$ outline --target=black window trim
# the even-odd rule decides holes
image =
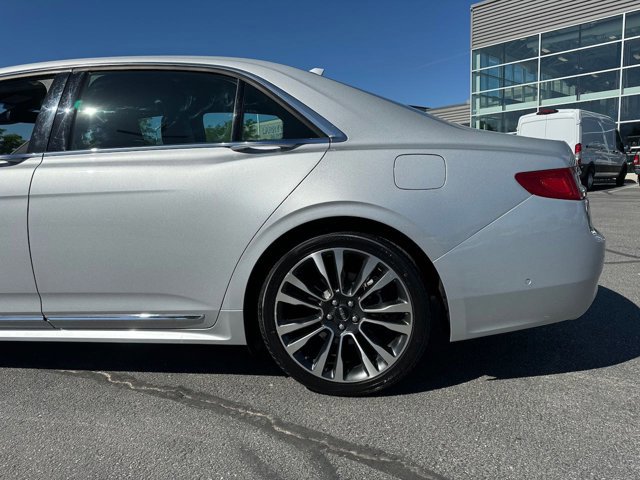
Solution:
[[[72,74],[66,85],[53,126],[47,151],[47,156],[106,152],[143,151],[164,149],[211,148],[234,148],[245,146],[273,145],[295,147],[306,144],[321,144],[347,141],[346,135],[332,124],[298,100],[265,80],[246,72],[229,67],[166,63],[106,64],[77,67],[71,69]],[[73,107],[80,95],[89,73],[101,71],[140,71],[144,70],[159,71],[197,72],[217,74],[233,78],[239,82],[236,94],[236,103],[234,109],[231,142],[205,143],[107,148],[99,149],[69,150],[70,137],[76,113]],[[276,102],[319,136],[315,138],[245,141],[236,140],[241,132],[243,90],[247,84],[257,89]]]

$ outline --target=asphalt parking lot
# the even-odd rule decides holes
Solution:
[[[607,237],[606,263],[597,297],[591,309],[580,319],[530,330],[453,344],[428,355],[414,375],[384,396],[360,399],[334,398],[313,394],[279,372],[271,363],[250,357],[243,347],[0,343],[0,478],[221,478],[316,479],[332,478],[571,479],[640,479],[640,187],[629,181],[625,187],[601,186],[589,194],[594,223]]]

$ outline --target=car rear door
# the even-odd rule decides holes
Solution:
[[[0,79],[0,203],[0,222],[2,226],[0,230],[0,263],[2,271],[0,277],[0,329],[5,328],[17,329],[50,328],[43,318],[30,260],[27,223],[29,187],[34,171],[41,162],[60,94],[68,74],[41,74]]]
[[[64,328],[206,328],[214,324],[230,276],[245,246],[267,218],[323,157],[330,140],[265,88],[220,72],[133,68],[125,70],[96,70],[76,73],[59,111],[50,148],[34,177],[31,192],[29,223],[33,262],[44,314],[54,326]]]

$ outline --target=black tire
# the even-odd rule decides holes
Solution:
[[[626,161],[623,165],[621,170],[619,174],[616,178],[616,185],[619,186],[623,186],[625,183],[625,181],[627,173],[627,166]]]
[[[267,349],[278,364],[285,372],[311,390],[324,394],[342,396],[360,396],[372,394],[396,383],[412,370],[423,355],[428,341],[432,317],[429,298],[418,267],[414,261],[403,249],[391,242],[373,235],[351,232],[341,232],[321,235],[303,242],[288,252],[273,266],[264,283],[258,298],[258,319],[261,333]],[[331,256],[332,249],[344,249],[348,252],[364,253],[380,261],[376,268],[388,267],[402,286],[413,312],[409,314],[411,329],[409,335],[402,335],[404,348],[390,364],[383,363],[381,368],[378,360],[374,377],[360,380],[347,381],[347,370],[345,366],[342,381],[322,377],[311,372],[311,367],[306,368],[285,349],[284,340],[276,329],[276,311],[277,305],[276,298],[288,285],[284,279],[304,262],[308,262],[308,256],[320,253],[323,265],[332,264],[326,260],[327,251]],[[335,364],[339,353],[330,354],[336,342],[347,353],[347,348],[341,346],[350,340],[344,340],[349,336],[347,331],[339,332],[331,326],[330,338],[325,340],[327,345],[325,358],[332,358]],[[362,279],[362,297],[371,296],[365,288],[375,289],[375,285],[368,287],[376,275],[375,271],[368,277]],[[352,325],[346,320],[342,319],[347,328],[362,329],[366,326],[365,314],[361,310],[362,320],[361,325]],[[329,282],[331,290],[326,291],[338,298],[339,290],[333,291],[333,282],[343,285],[334,273]],[[328,322],[323,311],[318,314],[323,325]],[[363,301],[359,296],[355,308],[362,307]],[[336,314],[333,323],[342,328]],[[318,301],[319,306],[329,302],[330,298],[324,302]],[[358,277],[364,276],[363,267]],[[323,363],[321,374],[326,371]],[[353,286],[359,282],[354,279]],[[313,363],[320,357],[314,357]],[[391,288],[396,288],[395,282]],[[366,278],[371,279],[365,283]]]
[[[589,165],[588,169],[586,174],[582,180],[582,184],[586,189],[588,191],[592,190],[594,182],[595,174],[595,169],[593,165]]]

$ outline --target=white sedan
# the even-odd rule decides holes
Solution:
[[[425,350],[432,329],[440,322],[456,341],[580,317],[593,301],[603,263],[604,239],[591,225],[586,194],[579,184],[573,154],[564,143],[515,137],[460,127],[309,72],[261,61],[206,57],[140,57],[66,61],[0,69],[0,266],[0,340],[142,342],[265,345],[279,365],[290,375],[315,391],[340,395],[366,395],[392,385],[411,370]]]

